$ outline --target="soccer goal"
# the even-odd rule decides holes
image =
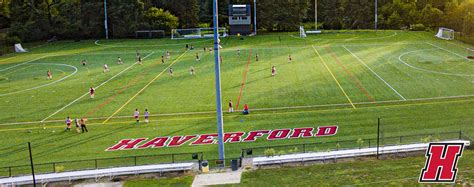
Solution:
[[[474,49],[470,48],[465,49],[467,50],[467,58],[473,60],[474,60]]]
[[[194,28],[190,29],[172,29],[171,35],[171,39],[185,39],[204,38],[211,38],[214,36],[214,32],[213,28]],[[220,37],[226,37],[228,36],[226,28],[222,27],[218,27],[218,32]]]
[[[164,38],[165,36],[165,34],[164,30],[139,30],[135,32],[135,37],[138,38],[143,38],[141,39],[150,38]]]
[[[446,28],[440,27],[442,28],[439,28],[438,32],[435,36],[441,39],[450,40],[454,40],[454,30]]]

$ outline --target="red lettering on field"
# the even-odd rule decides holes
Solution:
[[[245,142],[251,142],[256,141],[256,138],[259,137],[264,136],[262,135],[267,134],[271,131],[267,130],[256,130],[258,131],[253,131],[249,132],[248,136],[242,141]]]
[[[184,136],[184,139],[183,136],[176,136],[172,137],[172,138],[168,145],[170,147],[180,146],[182,145],[191,139],[196,137],[196,135],[187,135],[189,136]]]
[[[292,134],[291,134],[290,138],[297,138],[304,137],[304,138],[308,137],[312,137],[312,131],[315,129],[312,127],[309,127],[305,128],[296,128],[294,129]]]
[[[267,138],[268,140],[272,140],[283,139],[287,138],[291,130],[292,129],[276,129],[278,130],[273,130],[269,135]]]
[[[113,146],[106,149],[106,151],[124,150],[133,149],[141,142],[147,139],[145,138],[139,138],[137,139],[124,139],[120,141],[120,142]]]
[[[241,141],[241,137],[246,133],[243,132],[233,132],[229,133],[225,133],[224,136],[224,142],[234,143],[239,142]]]
[[[141,149],[146,148],[159,148],[164,147],[166,142],[169,138],[170,137],[157,137],[153,139],[138,147],[139,148]]]
[[[200,135],[198,139],[190,144],[193,145],[198,145],[213,144],[215,141],[215,137],[219,136],[216,134],[203,134],[205,135]]]
[[[314,135],[318,137],[321,136],[331,136],[336,134],[337,132],[338,126],[321,126],[323,127],[318,127],[318,130],[316,135]]]

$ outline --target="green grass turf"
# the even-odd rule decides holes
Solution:
[[[133,187],[152,186],[157,186],[155,187],[162,186],[191,186],[194,179],[194,176],[185,176],[183,177],[168,178],[152,179],[138,179],[126,181],[123,185],[125,187]]]
[[[434,38],[432,33],[395,31],[362,31],[312,35],[304,39],[293,36],[297,33],[279,33],[241,39],[233,37],[222,39],[222,90],[224,107],[231,98],[237,104],[243,79],[249,58],[249,66],[238,109],[248,102],[253,114],[244,117],[238,113],[224,114],[225,132],[283,128],[310,127],[338,124],[340,128],[336,136],[323,138],[293,139],[271,142],[261,139],[252,143],[226,144],[226,158],[239,157],[241,148],[260,146],[357,139],[358,138],[375,138],[377,118],[382,117],[382,130],[385,137],[423,133],[438,133],[463,130],[467,136],[474,137],[474,109],[473,62],[462,58],[469,46],[455,41],[443,41]],[[0,58],[0,132],[3,138],[0,144],[0,167],[5,166],[29,164],[26,143],[31,140],[36,163],[110,157],[191,152],[204,152],[206,159],[216,159],[217,146],[213,145],[106,152],[106,148],[125,138],[133,138],[211,133],[215,133],[215,102],[213,53],[203,51],[202,47],[211,47],[212,41],[207,39],[193,40],[180,40],[161,39],[157,40],[122,40],[94,41],[69,42],[65,41],[45,45],[23,54],[11,54]],[[89,133],[63,132],[65,116],[76,118],[84,116],[89,118]],[[153,114],[208,112],[200,114],[182,114],[153,116],[149,124],[135,125],[131,116],[137,107],[142,113],[146,107]],[[50,64],[65,64],[77,67],[78,72],[61,82],[29,91],[24,90],[50,83],[74,72],[73,68]],[[77,99],[91,88],[100,85],[93,100],[87,96]],[[145,58],[143,65],[133,65],[137,49]],[[165,64],[161,64],[161,57],[167,51],[171,51],[171,59],[167,59]],[[46,72],[49,68],[53,71],[54,81],[46,80]],[[190,42],[196,49],[185,53],[184,46]],[[278,75],[271,78],[270,67],[276,65]],[[110,66],[111,72],[101,73],[104,62]],[[173,79],[167,74],[167,67],[172,67],[175,71]],[[115,63],[119,55],[125,62],[122,66]],[[188,71],[192,65],[198,74],[191,76]],[[79,63],[84,58],[90,63],[85,68]],[[313,106],[309,108],[282,108],[280,107]],[[112,118],[104,124],[107,117],[125,116],[125,118]],[[287,59],[290,53],[294,61],[290,65]],[[197,52],[201,58],[199,62],[194,59]],[[31,121],[35,122],[30,124],[11,124]],[[445,98],[454,96],[466,96],[461,98]],[[236,50],[241,49],[241,55],[237,56]],[[255,61],[256,52],[260,59]],[[350,99],[356,109],[351,106]],[[45,123],[37,122],[45,119]]]

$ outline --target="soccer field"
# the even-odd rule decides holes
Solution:
[[[427,133],[441,133],[451,131],[463,131],[467,136],[474,137],[474,61],[466,58],[468,45],[459,42],[435,39],[434,34],[425,32],[385,31],[342,31],[299,38],[296,33],[276,33],[241,39],[236,37],[222,38],[221,62],[223,111],[227,111],[227,101],[232,100],[237,112],[224,114],[224,130],[228,132],[335,125],[339,127],[337,135],[329,137],[269,141],[263,138],[251,143],[226,143],[226,158],[239,157],[241,148],[263,146],[376,137],[377,118],[381,117],[383,137]],[[181,40],[157,39],[153,40],[108,40],[75,42],[65,41],[47,44],[23,54],[11,54],[0,58],[0,131],[2,138],[0,145],[0,167],[29,164],[27,142],[32,141],[33,156],[38,163],[124,156],[195,152],[203,152],[206,159],[217,159],[217,145],[209,145],[170,147],[124,151],[104,151],[121,139],[216,133],[215,115],[214,53],[202,50],[212,46],[212,40],[206,39]],[[73,118],[87,117],[89,133],[64,132],[66,116]],[[150,123],[137,125],[132,117],[134,110],[139,109],[142,115],[146,108],[152,114]],[[240,112],[245,103],[249,105],[251,114],[244,117]],[[144,60],[142,65],[135,63],[135,55],[138,50]],[[95,98],[91,99],[88,94],[89,87],[96,88]],[[162,54],[166,57],[166,50],[171,53],[170,58],[161,63]],[[47,80],[46,73],[49,69],[53,72],[53,80]],[[271,66],[276,66],[277,76],[271,76]],[[103,73],[103,64],[108,65],[112,71]],[[195,50],[185,50],[185,44],[193,45]],[[195,76],[188,73],[192,65],[196,70]],[[172,78],[167,71],[171,66],[175,72]],[[124,64],[116,64],[119,56],[123,59]],[[88,61],[87,67],[80,64],[83,59]],[[287,62],[290,54],[293,61]],[[196,53],[201,58],[197,62]]]

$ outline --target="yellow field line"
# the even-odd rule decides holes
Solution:
[[[331,75],[332,77],[335,81],[339,87],[340,89],[343,93],[353,108],[356,109],[355,105],[353,103],[345,91],[342,87],[339,82],[330,69],[327,65],[325,61],[315,47],[312,44],[312,49],[313,47],[314,51],[318,56],[324,65]]]
[[[371,106],[359,108],[360,109],[367,109],[382,108],[403,107],[408,106],[429,105],[440,104],[451,103],[455,103],[470,102],[474,101],[474,99],[470,99],[466,100],[458,100],[450,101],[430,102],[422,103],[400,104],[380,106]],[[333,109],[310,110],[287,112],[269,113],[253,114],[248,117],[254,116],[277,115],[283,115],[303,113],[320,112],[327,112],[347,110],[350,108],[337,108]],[[150,120],[150,122],[157,121],[168,121],[181,120],[179,121],[187,120],[210,119],[216,118],[212,116],[207,117],[205,116],[203,117],[196,117],[178,118],[166,119]],[[22,130],[39,129],[44,127],[30,127],[28,128],[26,127],[24,128],[1,129],[0,132]],[[135,123],[135,121],[119,121],[117,122],[111,122],[107,124],[128,124]],[[47,126],[47,128],[64,128],[66,125],[57,125],[55,126]],[[241,117],[240,115],[228,115],[223,118],[232,118]],[[92,123],[87,126],[102,125],[104,123]],[[148,125],[143,125],[146,126]]]
[[[126,102],[117,110],[110,116],[105,120],[104,120],[103,124],[107,123],[109,120],[119,112],[127,105],[136,97],[141,93],[150,85],[157,79],[173,65],[189,51],[187,50],[184,52],[169,65],[161,72],[155,77],[147,84],[133,96]]]

